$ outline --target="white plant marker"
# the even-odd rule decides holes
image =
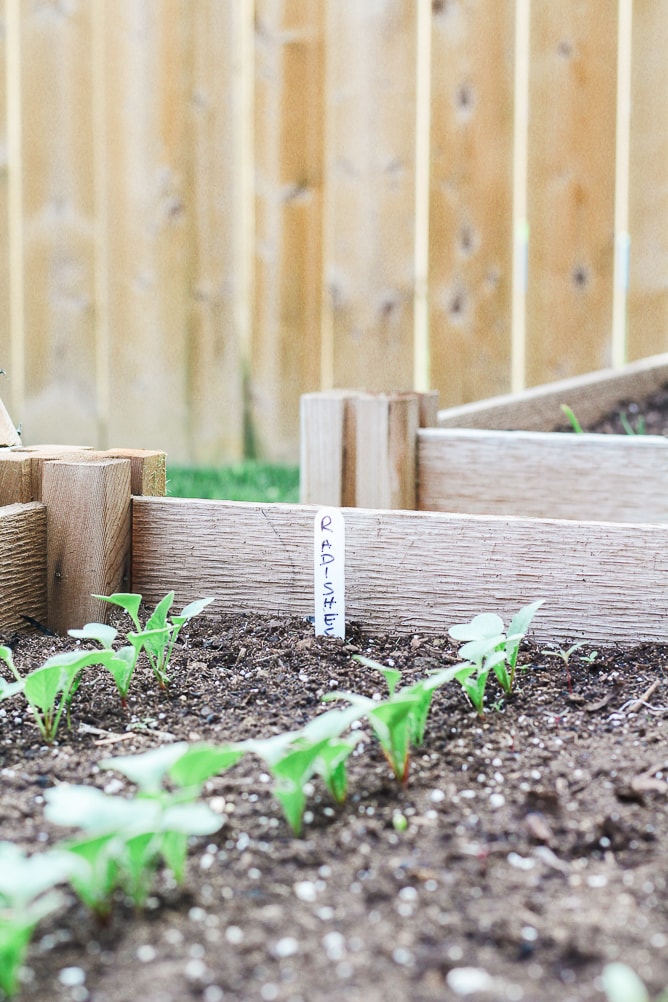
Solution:
[[[315,610],[315,635],[345,638],[345,527],[342,513],[336,508],[323,508],[318,511],[315,518],[314,535],[314,588]]]

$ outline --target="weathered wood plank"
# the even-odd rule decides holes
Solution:
[[[581,435],[533,432],[509,432],[474,429],[429,429],[418,432],[418,508],[422,510],[606,521],[615,522],[668,522],[668,439],[658,436]]]
[[[108,607],[100,601],[92,598],[93,594],[107,594],[127,588],[130,559],[130,460],[106,459],[96,462],[51,461],[44,464],[42,494],[48,513],[47,579],[48,611],[48,624],[55,632],[64,633],[70,628],[83,626],[87,621],[104,621]]]
[[[410,388],[414,385],[415,213],[415,106],[417,43],[417,4],[398,3],[392,0],[361,4],[358,0],[343,0],[326,4],[326,118],[327,124],[324,191],[324,269],[328,293],[321,318],[327,341],[323,354],[323,387],[349,385],[372,391]]]
[[[529,225],[525,385],[531,386],[611,364],[610,336],[613,286],[615,172],[613,168],[616,122],[616,53],[618,14],[616,0],[601,0],[593,5],[574,0],[562,0],[558,3],[531,3],[527,191],[527,208]]]
[[[665,599],[668,587],[668,526],[616,524],[431,513],[345,509],[346,531],[347,616],[365,629],[444,634],[450,625],[482,611],[497,611],[506,618],[532,599],[547,599],[532,632],[541,639],[561,640],[581,638],[596,642],[668,641]],[[314,507],[266,505],[166,498],[134,498],[132,587],[153,603],[173,588],[180,603],[209,594],[218,600],[210,610],[221,615],[249,612],[300,617],[313,613],[312,547]]]
[[[327,63],[324,52],[325,3],[309,0],[256,0],[254,5],[255,28],[255,238],[254,303],[249,362],[251,391],[250,407],[257,454],[275,461],[293,461],[298,457],[299,417],[297,406],[300,394],[320,386],[323,273],[322,264],[323,248],[324,76]]]
[[[42,623],[46,622],[47,612],[46,569],[46,508],[40,504],[30,503],[26,504],[11,504],[0,508],[0,630],[8,632],[26,628],[26,621],[21,617],[28,616]]]
[[[32,482],[32,461],[30,456],[7,449],[8,450],[0,450],[0,506],[21,503],[27,503],[33,501]]]
[[[302,394],[300,402],[300,500],[302,504],[313,504],[337,506],[355,504],[355,452],[354,413],[350,403],[355,391],[334,390],[324,393]]]
[[[627,350],[630,359],[665,350],[668,346],[668,292],[665,279],[668,261],[668,102],[655,100],[655,95],[668,93],[668,61],[664,58],[668,41],[668,9],[665,4],[643,0],[633,3],[631,72],[628,224],[630,235]]]
[[[431,155],[429,225],[429,329],[431,378],[444,400],[453,405],[510,389],[512,240],[513,226],[513,88],[515,3],[502,0],[489,4],[459,0],[453,3],[432,5]]]
[[[555,382],[518,393],[502,395],[485,400],[439,411],[438,421],[439,427],[460,427],[548,431],[566,423],[560,408],[564,402],[572,407],[583,425],[597,420],[621,400],[631,398],[639,399],[657,390],[668,381],[668,353],[637,361],[616,369],[612,368]]]

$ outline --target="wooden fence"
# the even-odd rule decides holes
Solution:
[[[0,52],[0,148],[6,159],[0,178],[0,299],[0,393],[26,440],[166,449],[172,462],[231,459],[252,448],[275,459],[297,459],[300,393],[340,386],[373,390],[437,388],[444,407],[668,350],[668,4],[660,0],[107,0],[4,0]]]

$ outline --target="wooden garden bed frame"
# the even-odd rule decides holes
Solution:
[[[210,614],[258,613],[280,616],[307,616],[313,614],[313,531],[316,505],[259,504],[164,498],[164,453],[105,453],[59,449],[7,450],[0,458],[0,630],[23,628],[27,615],[59,632],[104,616],[107,606],[90,596],[131,588],[152,604],[174,588],[178,603],[213,595]],[[369,508],[345,507],[347,619],[370,631],[437,634],[481,611],[498,611],[506,620],[521,606],[540,597],[546,600],[531,630],[541,640],[635,643],[646,641],[668,642],[668,525],[655,521],[631,523],[390,509],[386,503]],[[417,463],[420,436],[429,441],[434,432],[418,432],[420,421],[434,421],[434,398],[388,398],[380,412],[366,396],[350,435],[350,394],[336,395],[328,426],[322,422],[317,437],[354,444],[341,452],[339,486],[384,481],[384,490],[412,481],[404,462],[391,466],[401,451],[386,446],[401,441]],[[621,397],[644,394],[663,382],[668,372],[666,356],[613,374],[602,374],[568,382],[598,401],[599,414]],[[365,433],[387,443],[371,467],[360,468],[360,447],[366,444]],[[570,391],[568,402],[555,387],[544,389],[543,403],[556,391],[555,403],[569,402],[586,422],[594,417]],[[414,427],[413,438],[406,435],[405,409]],[[441,412],[436,420],[448,422],[450,412]],[[491,472],[506,475],[496,461]],[[642,383],[631,383],[634,372]]]

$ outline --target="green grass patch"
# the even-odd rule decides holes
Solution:
[[[247,460],[234,464],[218,468],[167,466],[167,496],[258,502],[274,502],[297,503],[299,499],[299,468],[295,466],[274,465],[253,460]]]

